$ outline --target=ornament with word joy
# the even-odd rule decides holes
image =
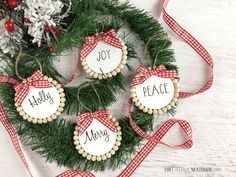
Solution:
[[[160,115],[166,112],[172,108],[177,103],[179,95],[179,85],[177,77],[177,72],[173,70],[167,70],[162,64],[161,66],[147,69],[140,65],[138,69],[138,74],[133,80],[131,86],[131,94],[132,100],[137,107],[144,112],[146,112],[149,114]]]
[[[26,80],[19,84],[14,87],[15,91],[16,91],[15,96],[15,105],[20,115],[26,120],[35,124],[38,123],[40,124],[50,122],[57,118],[63,110],[65,105],[65,96],[64,91],[60,84],[55,80],[49,77],[45,76],[38,70],[30,77]]]
[[[78,116],[78,124],[75,129],[74,134],[74,143],[79,153],[88,160],[97,161],[105,160],[111,157],[118,150],[121,143],[121,128],[116,118],[111,115],[106,111],[102,110],[103,111],[98,111],[94,113],[85,113]]]
[[[83,47],[80,53],[83,67],[84,70],[92,77],[100,79],[104,79],[112,77],[117,75],[117,73],[120,73],[127,61],[127,48],[124,43],[117,35],[114,29],[112,29],[107,32],[105,32],[92,36],[88,36],[85,38],[85,42]]]

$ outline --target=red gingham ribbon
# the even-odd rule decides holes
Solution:
[[[82,135],[86,129],[90,126],[94,118],[95,119],[96,119],[109,129],[114,132],[116,131],[116,129],[114,125],[111,120],[108,119],[109,114],[108,111],[103,109],[104,110],[99,110],[95,112],[89,113],[84,113],[78,116],[79,128],[78,132],[79,130],[80,135]]]
[[[82,177],[95,177],[95,175],[94,175],[90,172],[85,172],[77,170],[68,170],[56,176],[57,177],[74,177],[78,175],[80,175]]]
[[[0,83],[9,83],[15,85],[20,83],[20,82],[8,76],[0,76]]]
[[[162,13],[163,11],[163,18],[165,22],[176,34],[193,48],[210,67],[210,71],[211,75],[209,79],[205,85],[200,89],[192,93],[188,92],[180,92],[180,94],[179,98],[185,98],[199,94],[206,91],[207,90],[212,86],[213,82],[213,62],[212,58],[208,52],[194,37],[177,23],[166,11],[167,6],[168,4],[168,0],[163,0]]]
[[[158,76],[162,78],[176,78],[178,77],[178,73],[174,70],[168,70],[164,67],[166,66],[161,65],[157,67],[152,70],[150,70],[146,69],[143,65],[140,65],[137,70],[138,75],[139,74],[143,74],[139,76],[137,76],[132,80],[131,85],[132,86],[140,85],[141,84],[147,80],[150,76],[154,75]]]
[[[184,144],[176,146],[169,146],[169,145],[162,142],[154,136],[151,136],[149,135],[145,132],[135,123],[130,114],[131,113],[131,109],[133,104],[132,99],[129,99],[128,105],[128,109],[129,115],[128,114],[130,124],[137,134],[144,138],[149,140],[150,141],[151,141],[165,145],[169,147],[173,147],[178,149],[189,148],[192,146],[192,131],[189,124],[185,121],[178,121],[181,127],[186,130],[185,132],[188,138],[186,142]],[[185,128],[188,127],[188,129]]]
[[[18,154],[25,166],[29,173],[31,177],[33,177],[33,175],[32,175],[28,164],[26,160],[22,150],[21,149],[16,132],[13,126],[9,123],[5,112],[2,105],[1,100],[0,103],[0,121],[3,125],[5,129],[6,129],[11,139],[13,146],[15,150]]]
[[[85,42],[81,51],[80,54],[83,60],[84,59],[88,56],[88,55],[97,45],[100,40],[102,40],[107,43],[117,48],[121,48],[121,45],[116,33],[114,29],[110,29],[109,31],[101,33],[96,35],[90,36],[85,37]]]
[[[136,170],[143,161],[150,153],[156,146],[158,144],[162,144],[172,148],[183,149],[187,149],[191,148],[193,144],[192,139],[192,131],[191,127],[187,121],[174,119],[170,119],[164,123],[159,129],[152,137],[152,138],[153,139],[148,141],[145,145],[132,160],[128,165],[122,172],[118,177],[127,177],[131,176],[134,171]],[[184,143],[180,145],[170,145],[163,142],[161,140],[164,136],[177,122],[187,137],[187,141]],[[152,140],[154,140],[155,138],[155,141]]]
[[[26,82],[22,81],[24,82],[17,84],[14,88],[16,92],[15,99],[16,103],[19,105],[21,105],[23,101],[28,94],[29,92],[30,86],[38,88],[49,88],[53,86],[48,82],[49,81],[43,79],[43,75],[38,69]]]

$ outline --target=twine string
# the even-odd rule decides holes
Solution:
[[[77,95],[77,99],[83,108],[84,108],[90,112],[92,112],[92,110],[86,106],[85,107],[85,103],[84,105],[80,98],[80,92],[82,88],[81,88],[79,89],[78,90]],[[98,105],[101,105],[101,100],[100,96],[98,92],[94,86],[94,84],[93,83],[89,83],[90,87],[91,86],[95,93],[98,99]],[[88,82],[84,83],[87,84],[87,83]]]
[[[43,71],[42,66],[38,59],[36,57],[26,54],[22,52],[22,48],[21,48],[17,56],[15,64],[15,72],[18,78],[22,80],[26,80],[26,78],[21,77],[18,70],[18,66],[21,59],[25,56],[29,57],[35,60],[37,63],[39,67],[41,74]]]

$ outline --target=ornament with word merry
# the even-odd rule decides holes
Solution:
[[[105,32],[92,36],[88,36],[85,38],[85,42],[80,54],[83,67],[84,70],[92,77],[100,79],[104,79],[112,77],[117,75],[117,73],[120,73],[127,61],[127,48],[124,43],[117,35],[114,29],[112,29],[107,32]]]
[[[78,116],[78,124],[74,132],[74,143],[78,151],[82,156],[87,158],[88,160],[97,161],[105,160],[109,158],[115,154],[121,144],[121,128],[116,118],[109,114],[107,110],[101,110],[91,113],[85,113]]]
[[[132,80],[131,87],[131,96],[133,101],[138,108],[149,114],[160,115],[166,112],[172,108],[176,103],[178,101],[179,93],[178,73],[174,70],[168,70],[162,65],[156,67],[147,69],[143,66],[139,66],[137,70],[138,75]]]
[[[35,124],[38,123],[40,124],[50,122],[55,119],[60,115],[64,108],[65,104],[65,97],[64,90],[59,83],[51,78],[43,75],[38,69],[33,75],[26,80],[21,83],[16,85],[14,88],[16,92],[15,95],[15,105],[20,115],[26,120]]]

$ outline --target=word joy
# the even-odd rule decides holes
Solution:
[[[85,144],[89,141],[96,141],[98,139],[105,137],[105,142],[109,142],[109,136],[111,135],[108,135],[107,130],[108,129],[102,130],[104,131],[100,130],[95,132],[92,130],[90,132],[86,131],[86,139],[84,143]]]
[[[159,84],[159,86],[155,86],[157,85],[143,87],[143,89],[144,97],[151,96],[158,94],[158,95],[162,94],[166,94],[170,92],[167,91],[167,83],[162,83],[164,84]]]
[[[38,106],[43,103],[47,101],[49,101],[50,104],[53,104],[54,102],[53,98],[50,94],[50,93],[45,94],[45,93],[43,90],[37,93],[39,94],[36,96],[32,96],[32,99],[28,99],[30,104],[33,108],[36,106]]]
[[[98,52],[98,56],[97,61],[106,60],[107,59],[111,59],[110,52],[112,50],[103,50]]]

